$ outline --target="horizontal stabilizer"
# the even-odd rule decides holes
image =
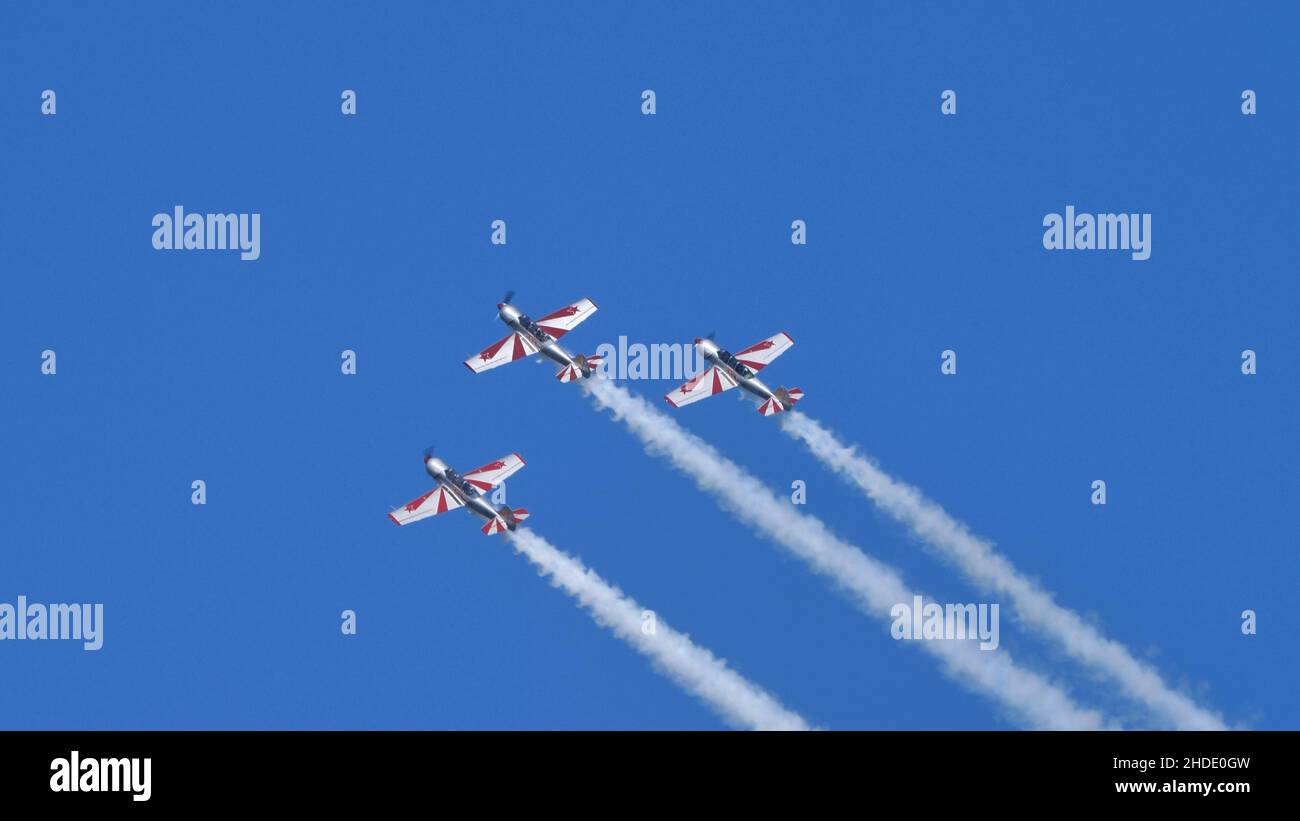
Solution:
[[[485,535],[494,535],[507,530],[511,531],[515,530],[518,524],[529,517],[530,513],[524,508],[511,509],[503,504],[498,510],[498,515],[484,525],[481,529]]]
[[[766,400],[759,406],[759,412],[765,416],[771,416],[792,409],[803,396],[804,392],[798,388],[787,389],[781,386],[774,393],[774,398]]]
[[[557,372],[556,377],[561,383],[568,383],[582,378],[582,373],[576,365],[565,365]]]
[[[580,354],[574,357],[574,364],[562,367],[556,375],[557,379],[563,383],[574,381],[584,377],[583,367],[585,366],[587,375],[594,375],[596,369],[603,360],[602,356],[594,354],[586,356]]]

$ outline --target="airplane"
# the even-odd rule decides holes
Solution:
[[[481,529],[486,535],[515,530],[519,522],[529,517],[529,512],[522,508],[510,509],[506,504],[495,510],[484,493],[491,490],[523,467],[525,462],[516,452],[461,475],[432,454],[430,449],[426,449],[424,456],[425,469],[438,483],[433,489],[387,515],[397,525],[406,525],[456,508],[465,507],[488,522]]]
[[[558,339],[588,318],[598,309],[595,303],[585,298],[544,316],[534,321],[510,304],[515,292],[509,291],[498,305],[498,316],[513,332],[464,362],[473,373],[479,373],[534,354],[540,353],[562,366],[555,377],[563,383],[591,376],[603,357],[596,355],[571,355],[557,343]]]
[[[759,411],[764,417],[790,410],[805,395],[801,389],[779,387],[773,392],[755,375],[793,345],[794,341],[787,333],[779,332],[733,355],[715,343],[711,336],[695,340],[698,351],[711,366],[664,397],[673,407],[681,407],[739,386],[760,400]]]

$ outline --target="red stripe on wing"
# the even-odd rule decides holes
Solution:
[[[509,341],[512,337],[509,336],[502,339],[480,352],[479,357],[482,361],[487,361],[495,357],[505,343]]]
[[[414,512],[420,508],[427,499],[428,499],[441,488],[436,488],[408,503],[404,507],[407,512]]]
[[[773,347],[775,343],[768,339],[766,339],[749,347],[741,351],[736,354],[737,357],[744,354],[767,349]]]

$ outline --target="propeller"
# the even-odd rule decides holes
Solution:
[[[431,444],[424,449],[422,453],[424,459],[428,460],[427,459],[432,456],[435,449],[435,446]]]
[[[500,317],[500,312],[503,306],[510,304],[515,295],[515,290],[508,290],[497,307],[498,311],[497,317]]]

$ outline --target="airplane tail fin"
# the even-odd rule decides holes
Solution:
[[[759,412],[765,416],[770,416],[793,409],[799,400],[804,396],[804,392],[799,388],[792,388],[778,387],[774,393],[774,398],[764,401],[759,407]]]
[[[498,510],[498,516],[485,524],[481,529],[485,535],[494,535],[504,530],[515,531],[518,524],[530,516],[530,512],[522,508],[511,509],[503,504]]]
[[[579,379],[593,375],[597,366],[603,361],[603,357],[595,354],[588,356],[579,354],[574,357],[574,364],[565,366],[557,373],[556,378],[564,384]]]

